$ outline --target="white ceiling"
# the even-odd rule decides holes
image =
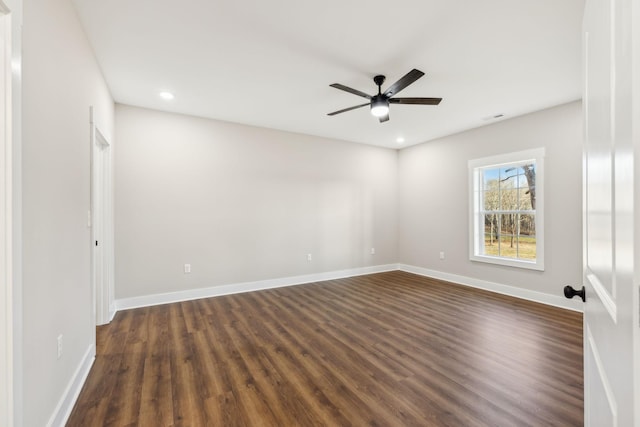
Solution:
[[[404,147],[493,122],[482,119],[502,113],[508,118],[581,98],[581,25],[584,0],[329,0],[181,0],[73,0],[113,96],[120,103],[381,146],[398,148],[397,137],[405,137]],[[383,90],[414,67],[427,73],[398,96],[443,97],[440,106],[391,105],[390,121],[379,124],[366,107],[331,117],[326,113],[366,102],[363,98],[329,87],[330,83],[340,83],[371,94],[377,90],[371,78],[378,73],[388,76]],[[164,89],[175,93],[174,101],[161,100],[157,94]]]

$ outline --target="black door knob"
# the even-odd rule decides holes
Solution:
[[[580,296],[584,303],[585,301],[586,303],[586,291],[584,286],[578,291],[573,288],[573,287],[569,286],[565,286],[564,289],[564,294],[566,298],[570,299],[574,297],[575,296]]]

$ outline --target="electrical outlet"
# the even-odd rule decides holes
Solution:
[[[443,251],[441,251],[439,255],[440,260],[444,260],[445,258],[445,252]]]
[[[372,255],[375,255],[375,249],[373,246],[370,251],[371,256]]]
[[[312,254],[310,253],[308,254],[307,255],[307,261],[311,262],[312,260]]]
[[[62,356],[63,352],[63,336],[61,333],[57,338],[57,357],[59,360]]]
[[[191,273],[191,264],[184,264],[184,273],[187,274]]]

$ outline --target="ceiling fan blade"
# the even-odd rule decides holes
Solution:
[[[330,116],[331,116],[339,114],[345,112],[349,111],[366,106],[369,106],[370,104],[371,103],[367,103],[363,104],[347,108],[330,113],[326,114]]]
[[[379,122],[381,123],[385,122],[389,120],[389,114],[384,115],[386,116],[379,117]]]
[[[438,105],[442,100],[442,98],[391,98],[387,100],[391,104],[407,104],[428,105]]]
[[[359,96],[369,99],[373,98],[372,97],[372,96],[360,91],[343,85],[338,83],[335,83],[330,85],[330,86],[353,94]]]
[[[396,94],[423,76],[425,73],[416,69],[413,69],[408,73],[388,88],[384,93],[387,98]]]

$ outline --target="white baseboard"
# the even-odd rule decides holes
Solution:
[[[403,271],[485,290],[562,308],[582,312],[582,305],[575,301],[560,296],[543,293],[517,287],[420,267],[403,264],[388,264],[383,265],[304,275],[250,282],[239,283],[160,294],[156,294],[115,300],[115,309],[111,314],[111,318],[118,310],[123,310],[212,297],[290,286],[356,276],[396,270]]]
[[[205,288],[193,289],[183,291],[119,299],[115,300],[116,311],[122,310],[191,300],[233,294],[276,288],[350,277],[376,273],[398,270],[398,264],[384,265],[365,267],[313,274],[250,282],[217,286]]]
[[[82,359],[73,376],[48,422],[46,427],[63,427],[66,423],[69,417],[89,373],[92,365],[95,359],[95,355],[96,349],[95,344],[91,344]]]
[[[110,323],[113,319],[117,311],[115,302],[113,301],[112,301],[109,308],[109,316],[108,323]]]
[[[458,284],[481,289],[510,296],[539,303],[579,312],[583,312],[582,303],[559,296],[534,291],[503,284],[473,278],[409,265],[402,264],[398,264],[398,269],[403,271]]]

